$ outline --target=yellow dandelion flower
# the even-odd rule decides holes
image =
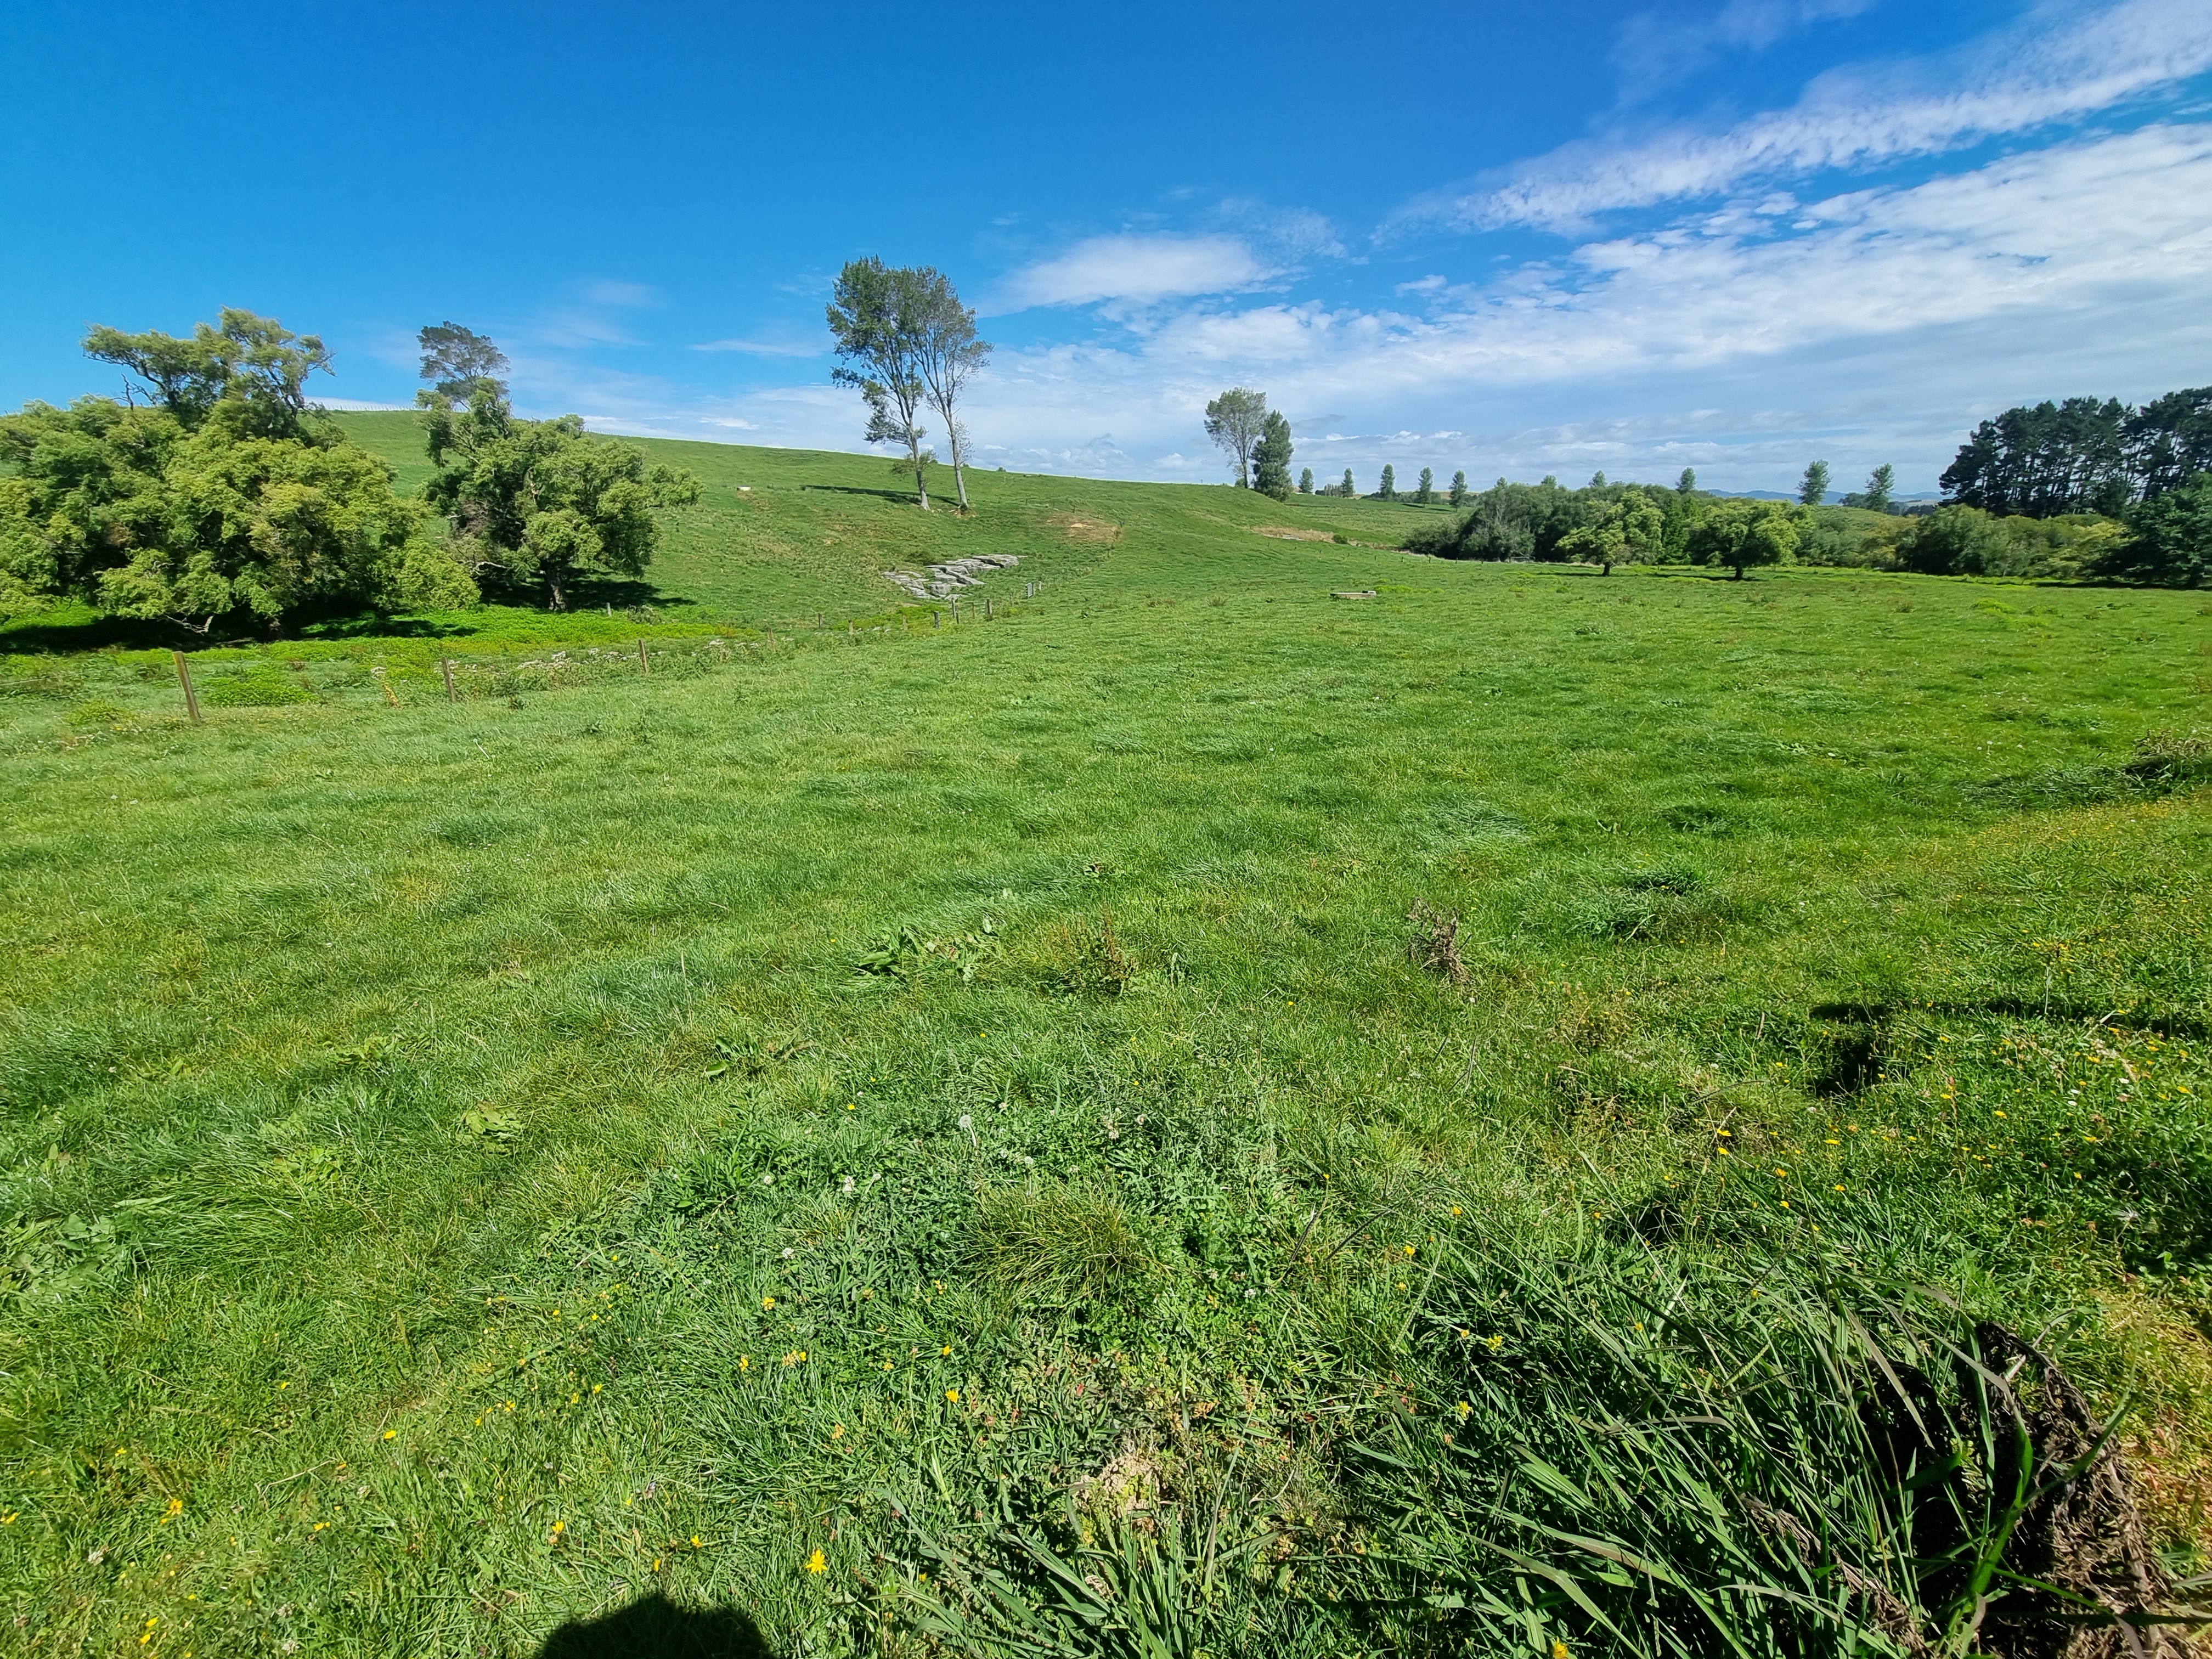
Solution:
[[[704,1547],[702,1542],[698,1535],[693,1534],[690,1540],[694,1549]]]
[[[842,1440],[844,1437],[846,1431],[842,1424],[834,1424],[830,1434],[831,1441]]]
[[[956,1388],[946,1389],[945,1398],[951,1402],[957,1404],[960,1401],[961,1396],[960,1390]]]
[[[397,1430],[386,1430],[381,1437],[387,1442],[397,1438]]]
[[[1566,1644],[1562,1641],[1555,1639],[1552,1645],[1551,1659],[1571,1659],[1570,1650]]]
[[[565,1521],[556,1521],[553,1524],[551,1529],[551,1536],[557,1539],[565,1530]]]
[[[776,1304],[775,1298],[771,1295],[766,1295],[762,1299],[762,1306],[763,1310],[772,1310]]]
[[[750,1370],[750,1358],[746,1356],[740,1356],[738,1362],[738,1368],[741,1372]]]
[[[1416,1247],[1412,1244],[1407,1244],[1402,1247],[1404,1255],[1408,1258],[1413,1257],[1416,1253]]]
[[[823,1553],[818,1548],[813,1552],[805,1563],[805,1570],[811,1574],[818,1576],[826,1572],[827,1564]]]

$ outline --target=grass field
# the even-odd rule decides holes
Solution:
[[[1869,1448],[1922,1401],[1954,1473],[1911,1490],[1988,1519],[2004,1509],[2002,1414],[1961,1352],[2002,1368],[1990,1320],[2048,1352],[2121,1426],[2168,1570],[2192,1574],[2212,1486],[2212,1370],[2198,1267],[2212,1241],[2212,826],[2202,758],[2212,623],[2203,596],[1790,570],[1753,578],[1435,563],[1382,550],[1421,509],[985,474],[971,519],[916,514],[875,460],[676,445],[709,488],[645,592],[557,620],[503,611],[201,653],[207,723],[182,721],[165,650],[83,623],[5,633],[4,1267],[0,1303],[0,1646],[30,1654],[1147,1653],[1908,1652],[1882,1592],[1965,1650],[1996,1557],[1932,1570],[1906,1476]],[[890,563],[1005,550],[992,620],[938,629],[872,574]],[[356,430],[398,448],[402,417],[354,416]],[[464,659],[465,700],[444,701],[439,654]]]

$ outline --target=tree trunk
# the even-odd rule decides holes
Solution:
[[[964,514],[970,509],[964,486],[964,463],[957,447],[954,451],[953,463],[955,471],[957,489],[960,511]]]
[[[919,501],[921,510],[930,510],[926,484],[925,470],[917,457],[915,463],[915,473]]]
[[[1734,567],[1733,580],[1742,580],[1745,568],[1741,564]]]
[[[556,612],[566,610],[565,599],[561,588],[558,574],[549,571],[547,577],[550,596],[549,608]]]

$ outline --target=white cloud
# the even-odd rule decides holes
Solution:
[[[1108,301],[1145,305],[1167,299],[1231,292],[1249,288],[1273,274],[1242,237],[1223,234],[1190,235],[1124,234],[1091,238],[1054,258],[1034,264],[1013,273],[1003,282],[987,307],[994,315],[1042,307],[1077,306]]]
[[[2088,390],[2135,397],[2212,379],[2212,328],[2200,301],[2212,271],[2212,125],[2166,125],[2053,146],[1918,185],[1850,192],[1797,210],[1814,228],[1778,234],[1771,222],[1698,217],[1635,236],[1589,242],[1561,260],[1522,267],[1424,316],[1310,302],[1188,307],[1124,343],[1005,352],[978,391],[972,423],[979,434],[1030,434],[1031,453],[1074,455],[1103,421],[1136,453],[1190,452],[1204,399],[1226,383],[1257,384],[1297,422],[1329,421],[1326,439],[1300,438],[1306,458],[1325,446],[1333,467],[1418,458],[1438,467],[1662,477],[1692,464],[1726,487],[1778,487],[1791,481],[1814,444],[1848,477],[1888,459],[1925,489],[1972,417],[2016,398]]]
[[[592,304],[627,308],[647,307],[659,305],[662,301],[659,290],[650,285],[620,281],[602,279],[591,283],[585,289],[585,298]]]
[[[2212,68],[2212,9],[2201,0],[2121,0],[2116,4],[2046,6],[2017,29],[1927,63],[1839,68],[1815,80],[1794,107],[1759,114],[1718,133],[1677,130],[1632,143],[1613,138],[1578,141],[1522,165],[1490,187],[1424,200],[1409,212],[1476,228],[1521,224],[1570,231],[1603,212],[1724,194],[1750,180],[1868,165],[1934,154],[2112,107]]]
[[[1760,52],[1817,24],[1856,17],[1874,8],[1880,0],[1729,0],[1708,20],[1694,20],[1676,10],[1650,10],[1631,15],[1620,27],[1611,56],[1625,101],[1631,102],[1674,86],[1729,52]]]
[[[825,343],[799,341],[761,341],[741,338],[727,338],[695,344],[689,349],[697,351],[718,353],[728,352],[771,357],[809,357],[820,356],[828,349]]]

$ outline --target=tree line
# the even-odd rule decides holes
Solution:
[[[184,337],[94,326],[83,341],[88,356],[125,372],[122,398],[81,398],[65,409],[35,401],[0,423],[0,614],[24,614],[74,600],[109,616],[167,622],[202,635],[240,623],[272,631],[317,615],[463,608],[490,595],[563,608],[580,579],[641,574],[658,544],[663,511],[697,500],[697,482],[678,470],[650,465],[639,447],[586,434],[578,416],[532,422],[512,414],[501,355],[491,341],[450,321],[423,328],[419,409],[433,476],[418,498],[400,496],[387,463],[356,445],[309,398],[310,377],[331,370],[324,342],[245,310],[228,308]]]

